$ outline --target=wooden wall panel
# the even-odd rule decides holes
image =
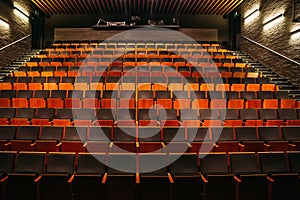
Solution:
[[[54,41],[61,40],[105,40],[122,32],[124,30],[95,30],[91,28],[54,28]],[[187,36],[197,41],[219,41],[218,34],[218,29],[211,29],[191,28],[182,28],[178,31],[184,35],[177,34],[175,33],[172,39],[169,35],[165,36],[161,35],[160,40],[180,40]],[[128,36],[128,38],[135,38],[136,40],[151,39],[151,33],[146,31],[141,34],[137,36]],[[157,30],[156,33],[157,36]],[[144,36],[147,35],[149,36]]]

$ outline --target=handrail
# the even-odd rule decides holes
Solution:
[[[247,37],[243,36],[240,36],[243,38],[263,48],[283,58],[289,61],[294,63],[295,64],[300,65],[300,63],[292,59],[277,52],[257,42]]]
[[[0,51],[1,51],[11,46],[24,40],[30,37],[32,35],[30,34],[22,38],[7,45],[1,48],[0,47]]]

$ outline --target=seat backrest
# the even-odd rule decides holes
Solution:
[[[77,167],[76,172],[80,174],[104,174],[105,172],[105,168],[106,158],[105,154],[99,153],[93,153],[95,154],[87,153],[79,153],[77,159]]]
[[[74,170],[74,167],[75,153],[49,153],[47,157],[47,160],[46,173],[62,173],[73,174]]]
[[[278,119],[277,115],[277,111],[274,109],[259,109],[259,111],[260,119],[267,120]]]
[[[39,108],[38,110],[37,108],[37,113],[36,117],[38,118],[45,119],[51,119],[49,120],[53,119],[55,111],[55,109],[53,108]]]
[[[15,173],[43,173],[44,171],[44,165],[45,157],[45,153],[31,152],[21,152],[17,155],[16,164]]]
[[[41,134],[40,139],[45,140],[55,140],[60,141],[62,137],[64,127],[63,129],[63,127],[55,126],[43,126],[41,129]]]
[[[279,119],[285,120],[289,120],[298,119],[297,114],[295,109],[278,109],[278,113]]]
[[[289,151],[291,152],[286,152],[287,154],[290,170],[290,172],[295,173],[299,173],[300,171],[300,153],[299,151],[295,152]]]
[[[258,127],[258,132],[260,140],[266,141],[270,141],[275,140],[280,141],[281,139],[280,128],[278,127]]]
[[[290,126],[292,127],[281,127],[283,139],[289,141],[300,141],[300,136],[299,131],[300,133],[300,127],[294,127]]]
[[[14,167],[15,158],[16,154],[16,152],[12,151],[10,152],[0,152],[0,172],[8,173],[13,171]]]
[[[219,118],[219,114],[217,109],[199,109],[200,120],[215,120]]]
[[[95,120],[95,109],[77,109],[76,114],[76,119],[93,120],[91,121]]]
[[[90,127],[89,131],[89,135],[88,140],[91,141],[109,141],[111,139],[112,129],[111,127]]]
[[[256,109],[241,109],[239,110],[240,116],[240,118],[243,120],[253,120],[258,119],[258,114]]]
[[[71,126],[70,127],[66,127],[65,129],[65,133],[64,140],[73,141],[86,141],[87,137],[87,127],[82,127],[74,126],[76,127]]]
[[[136,128],[134,127],[115,127],[113,131],[114,133],[114,141],[133,142],[137,141],[136,140]]]
[[[173,174],[197,174],[198,172],[198,157],[196,153],[187,153],[180,155],[182,154],[175,154],[171,153],[169,157],[170,167],[170,172]]]
[[[238,119],[238,114],[237,109],[233,109],[235,108],[231,109],[220,109],[220,119],[223,120],[234,120]]]
[[[234,131],[232,127],[213,127],[212,129],[211,127],[212,139],[214,141],[233,141],[234,139]]]
[[[200,172],[203,174],[223,174],[231,172],[229,170],[229,168],[227,162],[227,158],[226,153],[211,153],[207,154],[199,154],[200,158]]]
[[[236,137],[238,141],[246,141],[248,140],[253,141],[258,140],[256,132],[256,128],[254,127],[236,127],[235,129],[236,133]]]
[[[257,157],[255,153],[248,152],[246,153],[231,153],[229,154],[230,160],[230,164],[232,172],[232,173],[237,174],[248,174],[259,173],[259,168],[258,161]]]
[[[0,118],[13,118],[15,115],[16,109],[14,108],[0,108]]]
[[[286,160],[286,156],[284,152],[261,152],[259,154],[258,152],[260,162],[261,172],[264,173],[285,173],[289,171],[288,168],[288,166]]]
[[[177,120],[177,110],[175,109],[167,109],[163,110],[159,110],[159,112],[158,116],[159,120]]]
[[[11,140],[15,138],[16,134],[17,126],[0,126],[0,140]]]
[[[138,129],[138,133],[139,141],[142,142],[160,142],[161,140],[161,132],[160,128],[152,127],[139,127]]]
[[[116,118],[116,111],[112,109],[98,109],[97,112],[96,118],[99,120],[114,120],[112,119]]]
[[[108,174],[117,174],[132,173],[136,173],[136,154],[134,153],[109,153],[108,156],[107,161],[108,159]]]
[[[164,141],[169,143],[170,142],[181,142],[186,141],[185,134],[185,129],[183,128],[172,127],[168,128],[164,128],[163,131],[163,135]]]
[[[139,172],[142,173],[158,174],[162,174],[166,175],[167,173],[168,159],[167,154],[162,153],[158,153],[148,154],[141,153],[140,155],[139,153]]]
[[[117,120],[133,120],[133,122],[136,118],[135,109],[118,109],[117,112]]]
[[[75,115],[75,110],[71,109],[57,109],[56,118],[59,119],[73,119]]]
[[[38,126],[19,126],[17,130],[16,139],[23,140],[34,140],[38,139],[40,131],[40,127]]]
[[[209,141],[210,139],[210,137],[209,128],[201,127],[197,128],[187,128],[188,140],[188,142],[198,142]]]
[[[33,108],[18,108],[16,115],[16,118],[27,118],[31,119],[33,118],[35,113],[35,109]]]

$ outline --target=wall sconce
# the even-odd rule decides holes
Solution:
[[[263,24],[264,28],[267,29],[272,27],[276,24],[280,22],[283,18],[284,17],[284,13],[281,13],[277,15],[276,16],[271,18],[271,19],[266,20]]]
[[[1,17],[0,18],[0,26],[7,28],[9,28],[9,22],[5,19]]]
[[[245,23],[247,23],[251,21],[257,17],[258,17],[259,13],[259,9],[257,6],[255,9],[249,12],[249,14],[247,14],[244,18]]]

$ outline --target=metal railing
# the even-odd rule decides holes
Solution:
[[[277,52],[257,42],[247,37],[243,36],[240,36],[243,38],[251,42],[252,43],[257,45],[277,55],[295,64],[300,65],[300,63],[292,59]]]
[[[31,35],[31,34],[28,35],[20,39],[9,44],[5,46],[0,48],[0,52],[1,51],[9,47],[22,41],[32,36]]]

